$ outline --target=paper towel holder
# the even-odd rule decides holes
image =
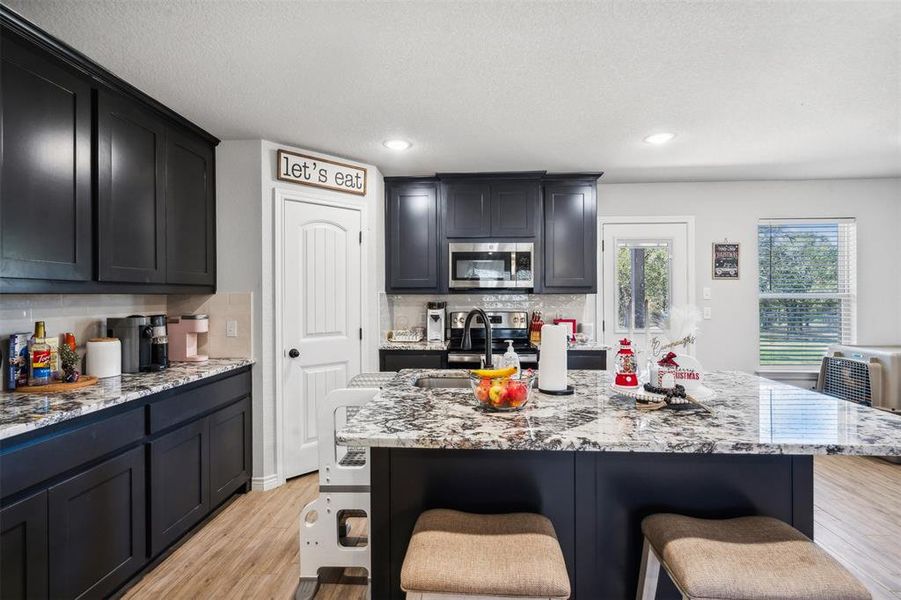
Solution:
[[[541,393],[551,395],[556,395],[560,396],[565,395],[570,395],[574,394],[574,388],[572,385],[568,385],[564,390],[542,390],[539,386],[538,391]]]

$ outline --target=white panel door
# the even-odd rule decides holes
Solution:
[[[619,339],[632,336],[640,352],[639,363],[643,369],[647,358],[648,338],[659,334],[659,325],[665,325],[665,315],[672,306],[688,306],[690,296],[690,285],[688,225],[684,222],[670,223],[604,223],[602,227],[603,250],[603,296],[604,316],[603,329],[605,342],[615,346]]]
[[[360,241],[361,219],[359,211],[298,201],[285,200],[283,247],[283,295],[282,310],[284,378],[283,397],[284,472],[287,478],[316,470],[318,466],[317,404],[333,389],[345,386],[349,378],[360,372],[362,346],[360,335],[362,309],[361,294],[361,250]]]

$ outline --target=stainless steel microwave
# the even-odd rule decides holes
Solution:
[[[449,289],[491,288],[496,289],[534,288],[534,243],[460,243],[452,242],[448,245],[449,265]]]

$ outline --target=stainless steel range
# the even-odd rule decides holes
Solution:
[[[492,353],[499,358],[507,350],[506,340],[513,340],[513,347],[519,356],[523,368],[537,368],[537,352],[529,342],[529,314],[525,311],[486,311],[492,330]],[[463,351],[461,347],[464,333],[464,324],[468,311],[453,311],[449,316],[448,368],[477,368],[482,362],[485,351],[485,329],[481,317],[476,316],[471,326],[472,349]]]

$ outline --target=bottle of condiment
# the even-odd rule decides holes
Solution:
[[[52,374],[51,361],[51,346],[45,341],[46,335],[45,324],[42,320],[35,323],[35,329],[29,353],[30,374],[29,379],[29,385],[34,386],[46,385],[51,383]]]

